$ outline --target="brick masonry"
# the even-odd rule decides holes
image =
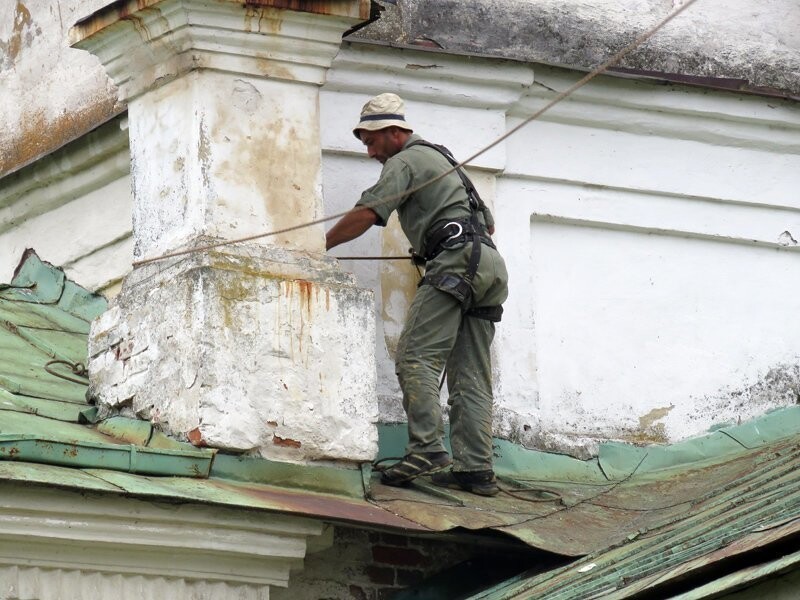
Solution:
[[[271,600],[388,600],[401,589],[414,585],[431,576],[481,553],[482,549],[475,544],[414,538],[400,535],[337,527],[334,533],[334,542],[332,547],[306,557],[303,570],[292,575],[289,589],[271,589]]]

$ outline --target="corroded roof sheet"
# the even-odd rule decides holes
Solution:
[[[592,518],[609,519],[616,524],[617,532],[607,537],[605,546],[560,570],[510,581],[473,597],[482,600],[533,598],[544,600],[587,598],[630,598],[646,592],[657,597],[673,597],[677,582],[685,586],[687,580],[702,573],[709,565],[792,539],[796,547],[800,532],[800,435],[796,435],[750,450],[746,450],[715,464],[694,464],[632,478],[584,502],[584,509],[562,514],[558,526],[562,532],[571,531],[581,536],[598,528]],[[550,528],[536,526],[538,533],[558,534]]]
[[[0,480],[3,486],[21,482],[171,501],[189,501],[314,517],[326,520],[421,534],[454,530],[494,530],[540,550],[580,560],[542,575],[520,576],[474,597],[486,600],[535,597],[545,599],[626,598],[664,588],[703,571],[710,564],[796,537],[800,531],[800,406],[789,407],[742,426],[723,428],[709,435],[670,446],[638,448],[623,444],[604,444],[597,459],[586,461],[530,450],[496,439],[496,467],[504,493],[491,499],[439,488],[422,479],[404,488],[383,487],[367,463],[359,469],[294,465],[219,453],[167,438],[145,421],[117,417],[97,422],[95,410],[85,401],[86,378],[67,366],[85,361],[89,320],[104,310],[106,302],[65,280],[62,272],[28,252],[11,285],[0,287]],[[381,457],[400,454],[405,440],[403,428],[387,426],[381,429]]]

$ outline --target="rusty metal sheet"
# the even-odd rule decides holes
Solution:
[[[658,472],[631,478],[592,500],[543,519],[525,524],[528,528],[519,535],[539,548],[559,539],[565,548],[577,549],[581,544],[599,543],[606,546],[593,549],[589,555],[558,571],[507,582],[474,596],[474,600],[499,600],[534,597],[538,600],[576,600],[586,598],[624,599],[666,585],[678,578],[687,578],[716,562],[760,548],[796,535],[800,529],[800,432],[795,435],[711,464],[689,465],[664,473],[660,482]]]
[[[800,532],[800,518],[796,518],[785,524],[767,528],[761,531],[750,533],[726,546],[715,551],[644,579],[631,585],[609,597],[608,600],[620,600],[634,596],[642,591],[656,587],[685,576],[719,561],[759,549]],[[731,577],[730,581],[732,585],[742,580],[743,576]],[[722,589],[719,583],[715,588]]]
[[[699,600],[717,597],[719,593],[724,593],[752,585],[760,580],[777,577],[797,568],[800,563],[800,551],[777,560],[747,568],[675,597],[670,600]]]
[[[130,495],[171,500],[182,500],[273,511],[334,521],[353,523],[371,526],[389,527],[407,531],[430,532],[429,528],[396,515],[385,508],[361,498],[357,499],[299,489],[288,489],[270,485],[219,479],[196,479],[177,477],[168,478],[148,477],[107,470],[85,470],[90,474],[115,486],[117,490]]]

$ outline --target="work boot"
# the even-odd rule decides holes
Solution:
[[[491,470],[477,471],[451,471],[436,473],[432,475],[431,480],[435,485],[452,489],[462,489],[478,495],[487,496],[493,496],[499,493],[499,489],[494,472]]]
[[[408,454],[396,463],[383,470],[381,474],[381,482],[386,485],[395,486],[402,486],[419,476],[432,474],[447,468],[453,463],[447,452],[413,452]]]

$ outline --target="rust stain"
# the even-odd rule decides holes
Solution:
[[[281,12],[267,7],[263,7],[248,5],[245,11],[245,31],[249,32],[268,33],[276,34],[280,32],[282,25]]]
[[[88,38],[114,24],[124,20],[140,20],[140,16],[136,14],[148,8],[161,0],[117,0],[75,24],[70,31],[70,39],[72,43],[77,43]]]
[[[299,288],[301,301],[301,311],[304,306],[308,317],[311,317],[312,314],[311,297],[313,286],[312,282],[304,280],[298,280],[296,283]]]
[[[3,320],[2,323],[5,328],[9,330],[12,334],[17,335],[19,335],[19,330],[17,326],[13,323],[9,321]]]
[[[0,177],[15,171],[48,154],[96,128],[121,112],[123,107],[117,103],[116,96],[106,96],[96,100],[86,106],[64,111],[55,118],[48,118],[41,109],[28,111],[13,136],[0,140]]]
[[[142,39],[142,40],[149,41],[153,38],[151,34],[144,22],[142,18],[138,15],[128,15],[123,17],[122,16],[122,20],[127,20],[131,22],[134,28]]]
[[[370,18],[371,0],[357,0],[357,2],[343,2],[335,0],[246,0],[244,4],[245,10],[245,27],[248,32],[269,30],[276,26],[280,29],[279,9],[333,16],[343,16],[366,20]],[[124,20],[133,20],[132,16],[138,18],[137,13],[154,7],[160,0],[117,0],[75,24],[70,32],[71,43],[78,43],[107,28]],[[273,13],[265,19],[267,10]],[[255,20],[255,30],[253,26]]]
[[[255,63],[261,74],[270,78],[292,81],[296,80],[291,70],[283,66],[272,59],[257,57]]]
[[[34,38],[33,25],[33,20],[29,11],[22,2],[17,2],[15,9],[11,35],[7,42],[0,41],[0,54],[5,55],[1,64],[4,70],[12,67],[20,53],[24,45],[30,45]],[[41,28],[36,28],[36,35],[41,34]]]
[[[63,454],[68,457],[70,458],[74,458],[78,456],[78,450],[77,446],[72,446],[64,450]]]
[[[671,405],[668,407],[656,408],[652,410],[645,415],[639,418],[639,425],[642,430],[655,426],[655,422],[667,416],[674,407],[675,406]]]
[[[276,435],[273,435],[273,444],[279,446],[283,447],[300,448],[301,446],[301,442],[294,440],[286,438],[282,438]]]
[[[236,494],[244,494],[256,500],[262,506],[299,515],[306,515],[325,518],[325,517],[357,523],[396,527],[406,530],[430,532],[429,528],[394,514],[389,510],[371,504],[360,498],[355,499],[304,490],[295,490],[260,484],[243,485],[239,483],[227,483],[223,480],[208,480],[207,484],[224,491],[229,491]]]
[[[356,3],[344,2],[337,0],[245,0],[247,6],[290,10],[324,15],[339,16],[348,16],[367,20],[370,15],[370,0],[360,0]]]
[[[639,418],[639,424],[638,428],[621,432],[616,438],[620,440],[639,445],[654,444],[665,444],[670,442],[667,434],[665,425],[656,421],[665,418],[675,406],[656,408]]]

